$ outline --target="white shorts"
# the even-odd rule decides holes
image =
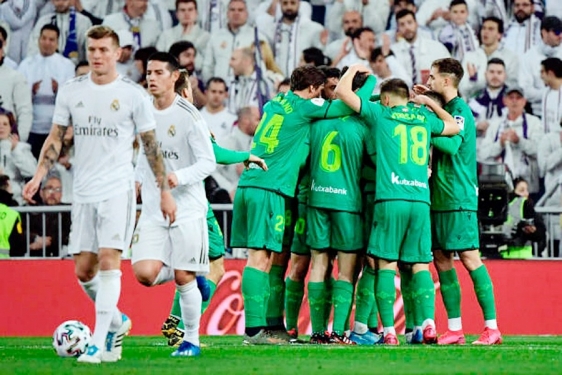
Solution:
[[[206,218],[195,219],[181,222],[178,226],[164,227],[150,222],[144,221],[141,216],[133,237],[132,254],[132,264],[142,260],[158,260],[176,270],[182,270],[200,273],[209,273],[208,242],[208,232]]]
[[[74,203],[72,207],[71,216],[72,222],[68,248],[70,254],[77,254],[81,252],[92,252],[97,254],[99,248],[106,248],[115,249],[123,251],[129,248],[134,229],[135,221],[136,202],[135,195],[133,190],[129,190],[101,202],[91,203]]]

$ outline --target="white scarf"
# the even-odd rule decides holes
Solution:
[[[284,73],[288,76],[297,65],[299,57],[298,45],[297,41],[298,37],[298,29],[300,21],[300,17],[297,17],[292,25],[288,34],[287,55],[287,60],[284,67]],[[276,24],[274,40],[274,52],[276,60],[280,64],[284,63],[278,59],[282,56],[282,51],[284,36],[283,34],[287,34],[286,30],[282,30],[284,25],[281,18]]]

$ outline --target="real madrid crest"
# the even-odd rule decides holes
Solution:
[[[168,134],[170,137],[174,137],[176,134],[176,132],[175,125],[171,125],[168,130]]]
[[[120,105],[118,100],[116,99],[114,99],[111,104],[110,106],[111,110],[116,111],[118,111],[120,109]]]

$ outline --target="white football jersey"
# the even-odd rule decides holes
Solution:
[[[142,88],[126,77],[120,76],[109,84],[99,85],[93,83],[89,74],[69,81],[58,92],[53,120],[55,124],[66,126],[73,125],[75,150],[73,166],[73,201],[77,203],[85,203],[100,202],[129,189],[134,189],[133,144],[136,134],[155,129],[156,125],[148,96]]]
[[[157,125],[156,132],[164,159],[167,173],[174,172],[178,179],[178,186],[171,190],[177,206],[175,226],[185,219],[189,220],[205,217],[207,213],[207,201],[203,181],[208,176],[216,169],[216,162],[207,125],[196,108],[184,99],[177,95],[172,105],[162,110],[153,109]],[[155,224],[169,226],[168,222],[164,218],[160,208],[160,199],[161,195],[154,175],[143,152],[140,156],[136,171],[137,181],[142,182],[142,198],[143,202],[141,218],[144,222],[148,221]]]

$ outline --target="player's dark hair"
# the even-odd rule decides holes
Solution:
[[[487,66],[489,66],[493,64],[498,65],[502,65],[505,69],[505,63],[502,59],[498,58],[493,58],[488,61]]]
[[[179,55],[183,52],[189,49],[193,49],[195,52],[195,56],[197,53],[197,51],[193,43],[189,41],[180,41],[171,45],[168,52],[177,59],[179,59]]]
[[[361,27],[354,31],[351,35],[351,39],[354,40],[360,38],[363,33],[366,32],[370,32],[374,34],[375,34],[372,28],[368,27]]]
[[[212,77],[207,81],[206,86],[207,89],[209,87],[211,83],[219,83],[224,85],[226,93],[227,91],[228,93],[228,88],[227,84],[224,79],[223,79],[219,77]]]
[[[381,96],[385,94],[391,94],[397,96],[401,98],[408,99],[409,97],[409,88],[405,81],[397,78],[393,78],[395,79],[390,79],[382,83],[381,88]]]
[[[408,9],[403,9],[396,13],[395,18],[397,22],[401,19],[409,15],[411,15],[416,21],[416,17],[414,12]]]
[[[454,6],[460,5],[464,5],[468,8],[467,4],[465,0],[453,0],[450,2],[449,9],[450,9]]]
[[[12,112],[1,107],[0,108],[0,115],[3,115],[7,117],[10,125],[11,133],[14,134],[18,134],[18,128],[16,119],[13,113]]]
[[[148,62],[153,61],[158,61],[162,62],[167,63],[167,67],[170,72],[179,71],[180,67],[178,60],[174,56],[169,53],[163,52],[157,52],[153,54],[148,58]]]
[[[60,35],[60,30],[56,25],[52,24],[46,24],[41,28],[40,33],[41,36],[45,30],[47,30],[54,31],[57,35],[57,39]]]
[[[446,103],[446,102],[443,96],[439,93],[435,91],[431,90],[425,92],[424,95],[435,101],[440,107],[444,107]]]
[[[141,48],[135,52],[134,56],[134,60],[138,60],[141,61],[143,69],[142,73],[142,77],[141,81],[143,81],[145,77],[146,74],[148,59],[155,53],[159,51],[156,48],[151,46],[152,47],[147,47]]]
[[[553,72],[556,78],[562,78],[562,61],[558,58],[548,58],[540,62],[546,72]]]
[[[498,30],[498,31],[502,36],[504,32],[504,24],[503,20],[499,18],[494,16],[490,16],[483,19],[482,24],[483,25],[484,23],[489,21],[492,22],[496,23]]]
[[[365,83],[369,75],[365,72],[356,72],[355,76],[353,77],[352,84],[352,91],[355,91],[362,87]],[[345,66],[342,70],[341,72],[342,76],[348,71],[349,67]]]
[[[386,58],[388,56],[394,55],[391,49],[386,57],[384,54],[382,48],[383,47],[377,47],[371,52],[370,56],[369,61],[373,63],[377,60],[378,57],[382,55],[383,56]]]
[[[277,91],[279,91],[280,87],[283,86],[290,86],[291,83],[290,78],[286,78],[284,79],[280,82],[279,83],[277,86]]]
[[[2,39],[7,40],[8,34],[5,28],[1,26],[0,27],[0,34],[2,37]]]
[[[449,74],[452,78],[453,84],[455,88],[457,88],[464,74],[463,68],[460,62],[453,58],[444,58],[436,60],[432,63],[432,67],[435,67],[438,71],[439,74]]]
[[[326,80],[330,78],[336,78],[338,79],[342,76],[339,68],[323,65],[318,67],[325,75],[326,76]]]
[[[195,7],[196,11],[198,9],[196,0],[176,0],[175,5],[176,12],[178,9],[179,4],[184,3],[193,3]]]
[[[0,176],[0,190],[7,190],[8,188],[10,179],[9,176],[3,174],[1,175]]]
[[[321,70],[314,66],[307,65],[307,66],[298,67],[292,72],[291,77],[291,84],[290,88],[293,92],[307,89],[311,86],[317,88],[324,84],[326,79],[325,74]]]
[[[89,66],[89,63],[87,61],[83,60],[81,61],[79,61],[75,68],[75,72],[77,72],[79,68],[85,66]]]
[[[302,51],[303,56],[303,60],[304,60],[306,64],[311,64],[317,67],[323,65],[331,65],[331,60],[323,54],[321,50],[315,47],[311,47],[306,49]]]

